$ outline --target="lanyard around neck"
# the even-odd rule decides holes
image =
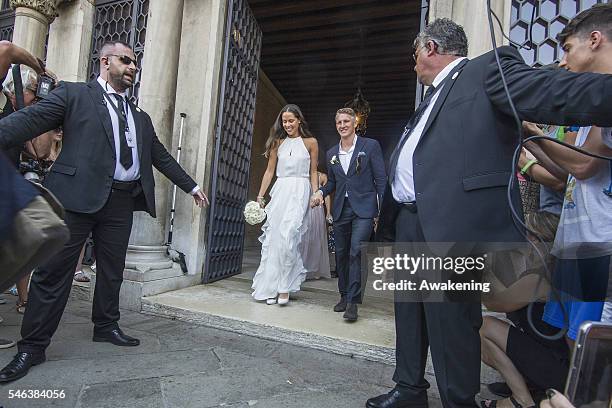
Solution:
[[[123,122],[126,132],[129,132],[128,114],[127,101],[120,102],[123,104],[121,111],[118,107],[119,102],[120,101],[116,100],[117,106],[110,97],[108,93],[105,92],[104,95],[106,99],[113,109],[117,115],[119,122]],[[123,101],[123,96],[122,99]]]

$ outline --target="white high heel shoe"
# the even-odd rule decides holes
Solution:
[[[266,300],[266,304],[268,305],[272,305],[277,303],[277,298],[269,298]]]
[[[281,298],[279,294],[279,296],[277,302],[280,306],[287,305],[289,302],[289,295],[287,292],[287,297],[285,298]]]

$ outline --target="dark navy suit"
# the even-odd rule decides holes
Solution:
[[[376,140],[358,136],[356,142],[347,173],[343,169],[339,157],[339,143],[327,151],[328,183],[320,189],[325,197],[335,191],[332,210],[336,249],[336,267],[338,275],[338,285],[341,296],[346,298],[348,303],[361,303],[362,293],[361,264],[361,243],[368,240],[372,232],[374,218],[378,217],[379,211],[379,206],[383,201],[383,196],[387,180],[382,152],[380,145]]]

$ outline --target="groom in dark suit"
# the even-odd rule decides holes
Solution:
[[[93,329],[93,341],[111,343],[118,346],[139,346],[139,340],[124,334],[119,327],[119,293],[122,281],[127,247],[132,225],[133,211],[145,211],[155,217],[155,192],[152,166],[156,168],[184,191],[193,195],[196,205],[203,206],[207,199],[195,182],[176,162],[157,138],[150,117],[126,98],[126,90],[132,86],[138,69],[134,51],[126,44],[118,41],[104,44],[100,51],[100,77],[88,83],[63,83],[45,99],[0,121],[0,149],[16,145],[63,125],[63,148],[45,181],[45,186],[54,193],[66,209],[65,221],[72,236],[61,252],[33,274],[27,306],[21,329],[22,340],[18,344],[18,353],[8,365],[0,371],[0,382],[13,381],[26,375],[30,367],[45,362],[45,350],[58,326],[69,296],[73,273],[83,245],[91,231],[96,246],[97,276],[92,313]]]
[[[328,181],[322,188],[313,194],[312,205],[320,205],[326,196],[335,191],[335,196],[332,207],[333,223],[336,246],[336,265],[339,291],[341,296],[340,302],[333,308],[335,312],[345,312],[343,317],[348,321],[356,321],[358,317],[358,304],[362,303],[363,285],[361,277],[361,243],[368,240],[377,221],[387,180],[381,147],[376,140],[357,136],[355,132],[356,124],[356,114],[351,108],[343,108],[336,112],[336,127],[340,137],[340,143],[327,151]]]

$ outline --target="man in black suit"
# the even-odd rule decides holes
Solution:
[[[379,232],[383,239],[404,242],[514,242],[523,240],[512,219],[506,196],[513,152],[519,136],[492,52],[467,61],[467,39],[462,27],[448,19],[436,19],[418,35],[414,43],[415,70],[420,81],[429,88],[423,101],[415,112],[391,158],[387,191],[384,196]],[[393,379],[397,385],[391,392],[367,400],[366,407],[374,408],[426,407],[428,384],[424,377],[428,347],[431,351],[440,396],[444,407],[473,407],[480,384],[480,345],[481,305],[476,302],[395,302],[396,343],[396,369]],[[539,123],[612,125],[609,105],[612,89],[612,76],[539,70],[528,67],[514,48],[502,47],[498,50],[511,94],[521,119]],[[520,211],[519,194],[515,191],[515,207]]]
[[[155,217],[153,166],[186,192],[192,194],[197,205],[202,206],[208,201],[195,182],[175,161],[156,137],[150,117],[126,98],[126,90],[133,85],[137,69],[137,62],[133,50],[126,44],[118,41],[105,43],[100,50],[100,77],[88,83],[63,83],[45,99],[0,121],[0,148],[22,143],[49,130],[63,126],[64,137],[62,150],[45,181],[45,186],[54,193],[66,209],[66,221],[71,233],[71,238],[62,251],[49,262],[38,269],[32,278],[28,304],[21,328],[22,339],[18,344],[18,353],[0,373],[0,382],[13,381],[26,375],[30,367],[45,362],[45,350],[58,326],[69,296],[73,273],[85,240],[91,232],[96,246],[97,276],[92,312],[92,320],[94,324],[93,341],[110,343],[120,346],[138,346],[139,340],[124,334],[119,327],[119,294],[125,263],[125,257],[132,225],[132,212],[142,210]]]

